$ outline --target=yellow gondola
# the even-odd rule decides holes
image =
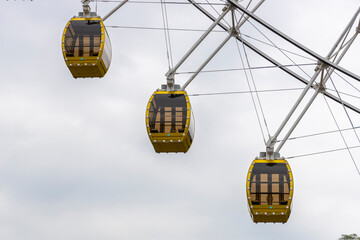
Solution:
[[[156,153],[171,152],[187,152],[189,149],[192,143],[194,135],[194,120],[188,95],[187,95],[186,91],[174,91],[158,90],[151,96],[147,105],[146,116],[146,120],[147,132]]]
[[[111,53],[111,47],[110,40],[101,17],[95,16],[89,17],[91,18],[77,17],[72,18],[67,24],[64,30],[62,38],[62,50],[64,59],[68,67],[74,78],[104,77],[109,68],[112,56]]]
[[[289,165],[286,160],[275,160],[255,159],[250,166],[247,176],[247,196],[250,215],[255,223],[261,222],[286,223],[290,215],[293,196],[293,176]]]

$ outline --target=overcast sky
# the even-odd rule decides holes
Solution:
[[[250,93],[191,96],[191,103],[195,117],[195,139],[187,154],[156,154],[146,134],[145,121],[145,107],[152,93],[167,81],[164,75],[168,69],[164,32],[159,30],[116,28],[110,26],[162,28],[161,4],[128,3],[105,22],[111,40],[113,57],[109,71],[103,79],[74,79],[65,65],[61,51],[61,36],[66,23],[82,9],[80,0],[55,0],[11,1],[0,0],[1,19],[0,126],[0,238],[8,240],[80,240],[113,240],[118,239],[141,240],[222,240],[255,239],[336,239],[343,234],[360,233],[360,177],[354,165],[360,166],[360,148],[349,150],[300,157],[296,156],[343,148],[345,144],[339,132],[288,141],[281,150],[280,154],[288,159],[294,175],[294,192],[293,209],[287,224],[254,224],[248,212],[245,188],[247,172],[251,161],[266,149]],[[294,0],[290,1],[267,0],[255,14],[275,27],[322,56],[327,54],[359,6],[359,0]],[[319,95],[291,136],[301,136],[351,127],[360,125],[360,116],[350,110],[346,113],[341,105]],[[217,71],[199,74],[186,90],[190,95],[199,94],[249,91],[245,71]],[[258,41],[273,42],[279,47],[301,55],[287,54],[298,64],[317,62],[312,58],[283,41],[253,21],[241,27],[241,32],[254,44],[284,64],[294,64],[276,49]],[[300,94],[301,90],[258,93],[270,135],[273,135]],[[239,51],[244,61],[246,54],[251,67],[263,67],[272,65],[231,38],[204,70],[243,69]],[[167,6],[169,27],[202,30],[211,25],[211,21],[191,5],[171,4]],[[246,73],[252,75],[258,90],[302,89],[304,84],[277,69],[261,68]],[[180,73],[195,71],[228,34],[218,31],[211,34],[180,69]],[[201,35],[202,31],[170,31],[173,64],[175,64]],[[360,76],[359,63],[360,39],[357,39],[339,65]],[[337,72],[332,79],[336,87],[347,93],[359,96],[360,83]],[[91,7],[104,17],[117,3],[92,3]],[[354,131],[345,131],[344,138],[349,147],[360,145]],[[314,72],[312,66],[303,67],[304,72],[291,68],[309,80]],[[178,74],[175,81],[182,85],[189,78],[190,74]],[[359,98],[342,95],[348,101],[360,108]],[[261,117],[265,140],[268,134]],[[309,99],[314,91],[310,90],[305,99]],[[213,9],[205,5],[206,9],[216,14]],[[222,6],[216,5],[215,10],[221,11]],[[334,89],[329,81],[326,87]],[[327,103],[336,119],[335,123]]]

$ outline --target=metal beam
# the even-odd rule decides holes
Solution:
[[[201,71],[210,61],[221,49],[233,36],[233,32],[230,32],[226,38],[223,41],[213,52],[204,62],[197,70],[189,79],[182,87],[181,89],[184,90]]]
[[[239,35],[235,38],[246,46],[276,66],[296,79],[302,82],[307,85],[310,82],[291,70],[285,67],[281,64],[271,57],[264,53],[249,42],[240,36]],[[343,104],[350,109],[360,114],[360,109],[354,106],[349,103],[342,101],[337,97],[327,92],[324,92],[323,94],[338,103]],[[191,3],[200,11],[209,18],[214,21],[217,19],[209,13],[203,8],[199,5],[193,0],[187,0]],[[227,26],[220,22],[218,25],[220,27],[224,30],[228,32],[230,30]],[[310,86],[314,89],[317,87],[314,85]]]
[[[282,38],[313,57],[327,65],[328,65],[348,76],[358,81],[360,81],[360,77],[353,73],[337,65],[316,53],[288,36],[272,26],[252,13],[252,12],[248,10],[239,4],[234,0],[228,0],[228,2],[232,4],[235,7],[246,14],[254,20],[266,28]],[[358,15],[360,11],[360,6],[355,14]]]
[[[126,3],[129,1],[127,0],[125,0],[122,2],[112,10],[106,15],[104,16],[102,20],[104,21],[114,13],[121,7]]]
[[[232,14],[232,28],[230,28],[226,31],[230,33],[229,34],[223,41],[214,51],[204,62],[182,87],[181,89],[184,90],[210,61],[220,50],[230,39],[231,37],[236,36],[237,36],[238,32],[237,32],[240,27],[247,21],[248,17],[247,15],[244,19],[240,19],[238,23],[235,25],[234,13],[234,9],[230,6],[227,6],[226,10],[224,10],[223,14],[218,17],[220,18],[214,19],[214,23],[213,23],[208,31],[214,29],[215,27],[216,26],[220,24],[221,19],[231,10]],[[176,66],[167,73],[166,74],[167,77],[171,79],[180,65],[181,65],[192,52],[195,49],[191,48],[187,54],[184,57],[178,64],[177,66]],[[254,7],[252,11],[255,12],[259,7],[265,0],[262,0]],[[206,31],[203,36],[198,41],[200,45],[200,43],[208,34]],[[191,3],[197,5],[195,1],[189,0]],[[195,44],[197,48],[198,44]]]
[[[179,61],[173,68],[168,71],[165,75],[168,78],[173,78],[177,70],[186,60],[193,52],[203,41],[211,32],[217,25],[225,16],[230,10],[230,9],[228,6],[218,18],[214,20],[214,22],[202,35],[193,45],[188,51]]]
[[[335,71],[332,67],[323,78],[322,76],[321,82],[319,87],[313,95],[312,97],[301,113],[293,124],[284,138],[279,145],[276,150],[276,152],[279,152],[282,147],[290,136],[291,134],[307,111],[317,96],[322,90],[321,90],[324,86],[327,80],[330,79],[331,74]],[[355,41],[357,34],[356,34],[346,46],[341,53],[339,57],[335,62],[336,64],[340,63],[340,62],[347,52],[354,41]],[[348,25],[346,29],[345,30],[351,29],[352,25]],[[340,98],[340,103],[345,105],[341,99]],[[337,48],[335,47],[331,51],[333,51]],[[343,37],[346,35],[344,34],[341,36]],[[341,41],[339,41],[335,44],[337,44]],[[330,52],[329,55],[333,54]],[[346,31],[342,32],[345,33]]]

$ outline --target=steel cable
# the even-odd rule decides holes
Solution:
[[[336,125],[338,129],[344,143],[349,154],[357,171],[360,177],[360,171],[351,152],[349,147],[346,141],[344,136],[340,130],[340,128],[331,109],[329,104],[325,96],[323,94],[323,97],[327,105],[329,110]]]

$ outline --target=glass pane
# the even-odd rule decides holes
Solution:
[[[284,194],[284,201],[286,201],[286,203],[289,199],[289,194]]]
[[[251,193],[253,204],[258,204],[255,202],[260,200],[259,204],[263,205],[286,205],[288,201],[290,191],[288,181],[289,183],[289,174],[285,163],[255,163],[251,173],[250,179]],[[253,196],[258,196],[254,198],[256,200],[253,200]]]
[[[261,178],[261,182],[267,182],[268,180],[268,175],[266,174],[260,174]]]
[[[285,193],[289,193],[289,189],[290,191],[288,183],[284,183],[283,193],[284,192]]]
[[[81,57],[98,56],[100,47],[101,39],[101,30],[100,21],[82,20],[80,21],[71,21],[68,27],[65,35],[65,39],[64,43],[67,57]]]
[[[251,186],[250,192],[253,193],[257,192],[256,191],[256,183],[252,183]]]
[[[279,182],[279,174],[272,174],[272,182]]]
[[[186,117],[187,111],[186,100],[184,94],[156,94],[154,97],[149,110],[149,124],[151,132],[158,133],[180,133],[184,132],[187,116]]]
[[[251,194],[251,200],[253,205],[260,205],[260,194]]]
[[[112,51],[111,46],[110,39],[106,30],[105,28],[105,42],[102,57],[103,63],[104,61],[105,66],[107,69],[109,68],[112,57]],[[99,44],[100,47],[100,42]],[[98,40],[100,41],[100,39]]]
[[[268,191],[268,184],[264,183],[266,184],[261,184],[261,193],[267,193]]]
[[[272,197],[272,205],[279,205],[280,201],[279,202],[280,199],[278,194],[273,194]]]
[[[195,131],[195,119],[192,111],[191,110],[190,124],[188,130],[190,138],[190,142],[192,143],[194,137]],[[186,122],[186,112],[183,117],[185,118],[185,124]]]
[[[280,190],[279,185],[278,183],[273,183],[272,186],[272,192],[275,193],[279,193],[279,188]]]
[[[283,182],[287,182],[287,178],[290,178],[289,177],[289,176],[288,174],[286,178],[285,174],[283,177]]]
[[[268,205],[268,195],[266,194],[261,194],[260,205]]]

